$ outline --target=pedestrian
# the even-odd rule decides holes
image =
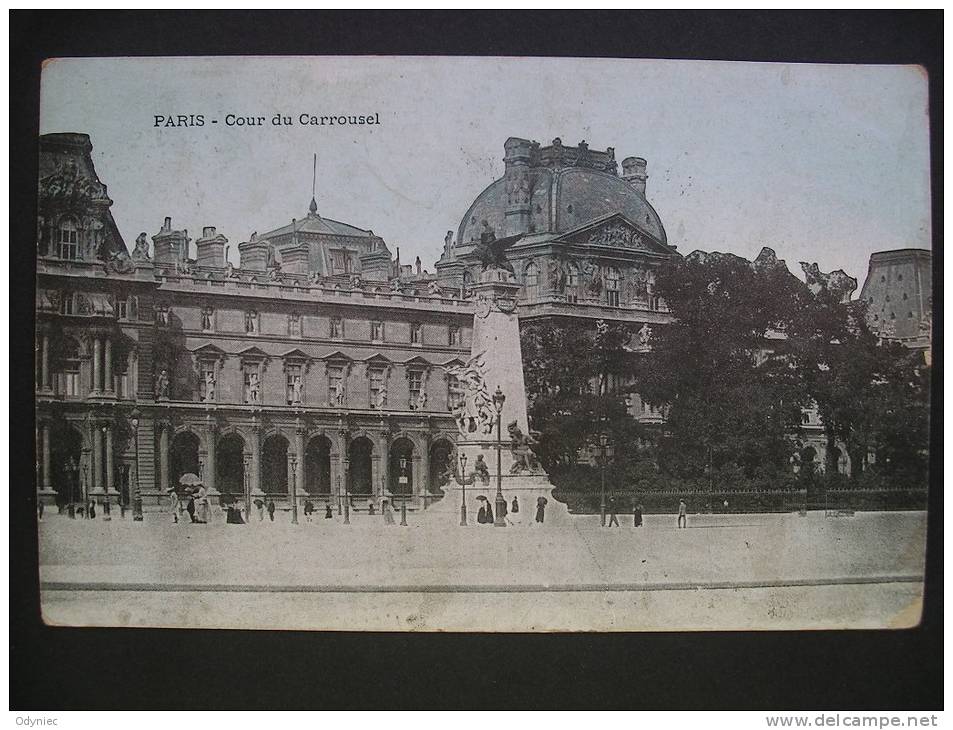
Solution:
[[[514,495],[512,502],[511,511],[514,515],[515,514],[519,513],[519,504],[517,496]]]
[[[226,520],[226,524],[245,524],[243,518],[242,520],[241,512],[237,507],[232,504],[227,505]]]
[[[90,500],[88,507],[88,515],[90,519],[95,519],[96,515],[95,508],[95,500]]]
[[[166,491],[169,496],[170,504],[170,510],[172,514],[174,524],[178,522],[179,502],[178,497],[173,487],[169,487]]]
[[[103,519],[106,521],[111,521],[110,506],[110,501],[107,496],[103,503]]]
[[[486,504],[481,501],[481,505],[477,517],[477,522],[480,524],[484,524],[487,522],[486,511]]]
[[[678,510],[678,518],[677,520],[678,528],[687,528],[687,508],[684,500],[680,500]]]
[[[267,504],[267,509],[270,521],[274,523],[274,516],[276,507],[273,501],[270,498]]]
[[[42,499],[38,499],[38,521],[43,521],[44,504]]]
[[[545,508],[548,501],[545,497],[541,496],[537,498],[537,505],[535,518],[535,522],[540,524],[544,523],[545,515]]]
[[[384,525],[395,525],[395,520],[394,515],[389,501],[383,499],[381,509]]]
[[[195,514],[196,513],[196,509],[194,497],[189,493],[186,507],[186,511],[188,512],[191,523],[197,523],[198,521]]]
[[[304,514],[307,522],[312,522],[313,520],[314,505],[310,500],[306,500],[304,504]]]
[[[333,517],[332,509],[329,501],[326,503],[325,514],[325,519],[332,519]]]
[[[494,517],[491,504],[489,500],[486,500],[486,523],[491,525],[495,524]]]
[[[368,503],[368,516],[372,516],[376,514],[376,510],[375,503],[372,501]]]
[[[609,527],[613,526],[620,527],[619,522],[616,513],[616,501],[614,496],[610,495],[608,502],[609,502],[609,508],[610,516],[608,524]]]
[[[200,524],[207,524],[210,520],[211,515],[206,491],[204,486],[200,485],[197,492],[196,499],[197,518],[195,521]]]
[[[643,508],[641,504],[637,504],[634,510],[633,519],[633,527],[641,527],[643,523]]]

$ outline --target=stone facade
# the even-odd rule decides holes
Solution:
[[[859,298],[867,304],[867,317],[870,328],[884,339],[896,340],[913,349],[922,351],[929,360],[932,337],[932,253],[918,248],[875,252],[871,257],[867,276]]]

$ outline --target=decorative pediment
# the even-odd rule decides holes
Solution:
[[[220,348],[211,343],[207,343],[192,351],[196,360],[219,360],[224,361],[226,357],[226,353]]]
[[[589,223],[562,235],[560,240],[570,243],[641,250],[652,253],[659,253],[670,254],[671,250],[648,233],[642,230],[620,212]]]
[[[264,361],[270,359],[270,355],[254,345],[236,353],[242,361]]]
[[[353,358],[338,349],[320,358],[321,359],[326,361],[343,362],[349,363],[353,362]]]
[[[432,367],[432,363],[420,356],[416,356],[411,358],[404,363],[406,370],[420,370],[427,371]],[[452,361],[456,363],[460,361]]]
[[[296,348],[279,355],[282,359],[290,361],[292,360],[303,361],[307,361],[312,359],[310,355],[297,348]]]

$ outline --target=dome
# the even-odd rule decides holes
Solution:
[[[512,200],[513,181],[525,176],[530,182],[528,196],[522,200],[524,233],[563,233],[615,213],[620,213],[644,232],[662,244],[667,245],[667,237],[660,218],[645,196],[645,161],[640,158],[628,158],[623,162],[624,177],[617,176],[613,148],[604,152],[590,151],[583,141],[579,148],[563,147],[557,138],[552,146],[541,148],[537,143],[511,138],[507,142],[506,175],[490,184],[475,200],[459,224],[457,239],[459,245],[468,245],[479,240],[483,219],[501,236],[515,232],[507,228],[507,209],[513,210]],[[520,162],[529,162],[521,166],[511,165],[511,160],[520,155]]]

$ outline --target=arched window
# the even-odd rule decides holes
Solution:
[[[608,267],[606,272],[605,283],[605,287],[608,306],[617,307],[620,305],[620,289],[621,275],[618,269],[614,267]]]
[[[536,300],[539,294],[539,267],[535,262],[531,261],[526,264],[524,271],[524,282],[526,298],[531,301]]]
[[[78,258],[78,236],[79,232],[75,222],[71,219],[67,218],[60,223],[59,230],[59,256],[64,259],[74,260]]]

